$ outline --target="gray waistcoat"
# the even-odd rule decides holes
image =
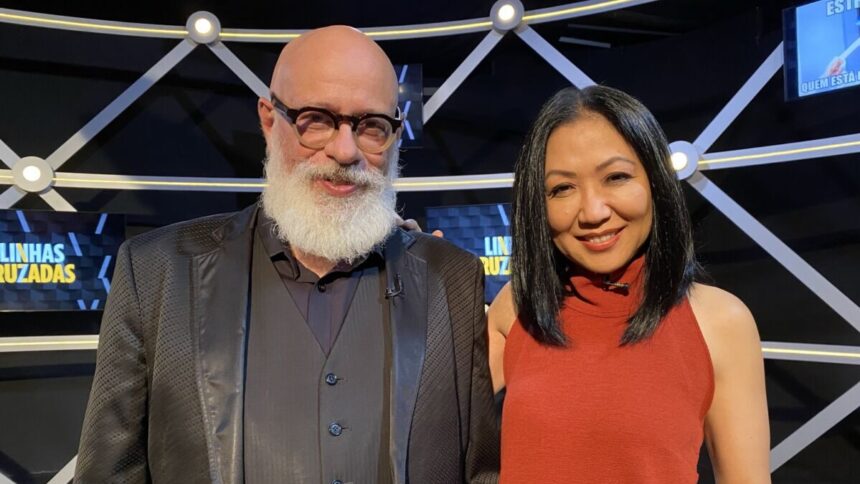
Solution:
[[[260,242],[256,240],[253,252],[251,310],[244,404],[244,463],[246,484],[292,483],[387,483],[391,481],[388,454],[387,366],[384,297],[381,290],[379,268],[367,268],[360,280],[340,332],[327,358],[290,296]]]

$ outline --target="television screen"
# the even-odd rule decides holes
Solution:
[[[395,66],[395,72],[398,77],[399,87],[398,104],[404,119],[399,147],[406,148],[416,148],[422,146],[423,120],[423,72],[421,64],[406,64]]]
[[[511,204],[506,203],[439,207],[430,207],[426,209],[428,231],[442,230],[446,239],[480,257],[484,267],[485,279],[485,302],[490,303],[501,288],[510,278],[510,257],[512,246],[510,224]]]
[[[821,0],[784,11],[784,55],[786,71],[786,97],[790,99],[838,90],[854,86],[860,85],[860,0]]]
[[[93,213],[80,213],[14,210],[0,210],[0,311],[57,311],[102,310],[108,293],[117,251],[124,237],[125,223],[123,216]]]

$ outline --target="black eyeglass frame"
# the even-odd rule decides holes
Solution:
[[[399,106],[396,107],[396,117],[392,117],[381,113],[366,113],[358,115],[347,115],[335,113],[327,109],[313,106],[308,106],[296,109],[290,108],[280,101],[274,93],[270,93],[271,102],[275,110],[279,112],[296,129],[296,120],[302,114],[306,112],[317,112],[326,115],[335,121],[335,128],[330,139],[326,142],[328,143],[337,136],[338,127],[344,122],[349,123],[352,132],[355,136],[358,127],[361,122],[370,118],[380,118],[386,120],[392,127],[392,133],[382,148],[379,151],[371,153],[377,154],[381,153],[388,149],[394,141],[396,132],[403,125],[403,119]],[[319,149],[326,145],[319,147],[302,145],[312,149]],[[299,138],[301,143],[301,134]]]

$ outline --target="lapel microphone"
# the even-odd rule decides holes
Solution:
[[[400,295],[403,293],[403,289],[401,277],[399,273],[396,273],[394,277],[394,287],[387,287],[385,290],[385,297],[387,300]]]
[[[603,279],[604,291],[616,290],[625,291],[629,290],[630,285],[629,283],[613,282],[610,280],[608,275],[605,275]]]

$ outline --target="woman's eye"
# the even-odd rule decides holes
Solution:
[[[574,189],[574,186],[567,184],[563,185],[559,185],[550,189],[548,194],[550,198],[567,194]]]
[[[632,175],[622,172],[617,173],[613,173],[607,176],[606,180],[610,182],[622,182],[631,179]]]

